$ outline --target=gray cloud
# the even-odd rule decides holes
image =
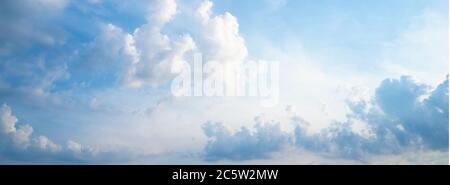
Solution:
[[[257,123],[253,132],[244,127],[234,133],[222,124],[209,122],[204,124],[203,129],[209,141],[204,150],[206,159],[214,160],[225,159],[237,160],[245,159],[264,158],[275,152],[279,151],[283,146],[291,145],[321,154],[326,156],[362,160],[369,154],[398,154],[409,149],[420,150],[448,150],[448,78],[441,84],[429,93],[430,87],[426,85],[414,82],[411,77],[403,76],[399,79],[385,79],[376,90],[375,95],[371,100],[349,101],[348,105],[352,112],[347,115],[347,121],[330,123],[331,125],[317,133],[306,133],[310,124],[299,116],[291,116],[291,122],[296,125],[294,132],[283,132],[276,123],[270,124]],[[352,128],[356,121],[365,123],[369,134],[356,133]]]
[[[205,149],[206,160],[230,159],[237,160],[243,160],[255,158],[261,158],[268,157],[268,153],[281,149],[285,144],[290,143],[291,139],[289,134],[281,130],[278,124],[270,123],[257,123],[255,126],[253,131],[245,127],[243,127],[239,130],[235,132],[227,128],[222,123],[208,122],[203,125],[203,130],[209,139]]]
[[[431,92],[429,97],[422,99],[427,93],[430,87],[426,85],[414,82],[411,77],[403,76],[399,79],[385,79],[375,91],[375,97],[371,100],[367,101],[347,102],[351,111],[346,122],[341,123],[337,122],[330,127],[317,134],[309,138],[299,126],[296,130],[296,143],[300,146],[311,150],[324,152],[344,157],[357,158],[362,158],[366,153],[379,154],[389,154],[402,152],[405,148],[423,148],[435,150],[448,150],[448,78]],[[365,122],[373,135],[373,137],[365,137],[352,131],[351,126],[355,120]]]
[[[376,121],[377,117],[382,117],[383,115],[370,114],[366,116],[367,120],[380,130],[384,125],[389,124],[393,125],[396,123],[402,128],[400,133],[397,128],[387,127],[397,138],[401,144],[405,145],[410,144],[410,138],[418,137],[425,146],[435,149],[448,149],[448,121],[449,117],[448,112],[448,78],[435,89],[431,92],[430,96],[421,101],[421,97],[426,96],[426,92],[429,88],[428,86],[416,83],[409,77],[403,76],[398,80],[391,80],[393,79],[384,80],[380,86],[376,91],[375,100],[384,114],[391,122],[381,123]]]

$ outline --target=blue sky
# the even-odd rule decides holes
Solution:
[[[377,163],[448,164],[448,0],[432,0],[359,1],[355,0],[193,0],[111,1],[97,0],[74,1],[68,0],[8,0],[0,2],[0,98],[1,110],[0,163],[127,163],[150,164],[185,163],[189,164],[220,163],[355,164],[370,164]],[[279,103],[269,108],[260,106],[257,98],[241,97],[174,97],[169,90],[174,77],[169,68],[179,59],[192,63],[194,53],[203,53],[204,59],[243,62],[249,60],[280,61]]]

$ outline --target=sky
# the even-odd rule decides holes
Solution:
[[[347,0],[149,0],[120,1],[116,0],[5,0],[0,2],[0,125],[0,164],[449,164],[449,106],[448,99],[449,23],[448,0],[385,0],[369,1]],[[255,61],[260,67],[264,61],[270,64],[269,83],[271,88],[268,96],[178,96],[173,93],[174,83],[180,77],[193,77],[191,82],[196,82],[195,60],[201,54],[203,61],[203,72],[207,71],[205,66],[240,66]],[[225,89],[232,89],[233,79],[226,75],[223,79]],[[268,107],[261,103],[269,97],[276,101]],[[204,86],[213,73],[199,77]],[[192,73],[183,76],[186,65]]]

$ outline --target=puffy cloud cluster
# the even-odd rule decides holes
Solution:
[[[46,110],[57,107],[53,102],[72,111],[76,109],[88,99],[92,92],[105,87],[117,88],[114,83],[119,82],[126,86],[138,88],[148,85],[160,85],[172,79],[171,67],[178,61],[183,61],[196,52],[202,52],[207,59],[235,62],[242,61],[248,53],[243,39],[239,34],[239,26],[235,17],[229,13],[214,15],[211,10],[212,2],[206,0],[198,4],[199,10],[187,13],[194,21],[193,29],[179,33],[166,29],[179,12],[179,6],[175,0],[135,1],[108,1],[97,1],[79,2],[63,0],[11,1],[0,1],[0,29],[3,33],[0,39],[0,101],[24,107],[39,105]],[[91,158],[96,151],[87,147],[81,147],[75,143],[59,144],[44,136],[33,136],[33,127],[15,123],[18,121],[5,121],[5,126],[1,141],[1,152],[3,157],[14,156],[12,160],[27,160],[31,153],[39,155],[36,159],[52,156],[60,161],[69,155],[73,158]],[[133,25],[128,27],[109,19],[104,16],[110,13],[117,17],[121,12],[106,12],[105,7],[111,8],[115,11],[128,3],[139,6],[146,11],[143,17],[145,22],[137,27]],[[96,24],[100,24],[99,35],[92,35]],[[5,114],[16,119],[6,105]],[[97,13],[90,12],[89,6],[99,8]],[[208,13],[203,16],[199,16],[201,9]],[[7,128],[6,123],[14,125]],[[55,118],[54,122],[62,121]]]
[[[0,162],[4,163],[13,162],[37,162],[41,163],[52,162],[62,162],[66,163],[73,162],[81,162],[90,160],[95,157],[99,152],[92,148],[84,146],[71,140],[69,140],[65,146],[55,143],[46,136],[42,135],[36,137],[32,137],[33,129],[31,125],[25,124],[18,125],[18,118],[13,115],[11,108],[7,105],[3,104],[0,110]]]
[[[33,131],[33,128],[29,125],[24,125],[18,128],[16,127],[16,123],[18,120],[12,113],[10,107],[5,104],[4,103],[0,110],[1,121],[0,128],[1,136],[3,144],[3,145],[8,144],[12,144],[20,148],[24,148],[28,146],[29,145],[30,137]]]
[[[177,5],[175,0],[161,0],[155,2],[156,4],[150,7],[147,23],[135,29],[134,33],[127,36],[125,42],[125,49],[126,53],[130,58],[130,62],[123,79],[128,86],[135,87],[140,87],[146,84],[157,85],[160,83],[167,81],[168,77],[172,76],[170,70],[173,64],[178,61],[183,61],[187,52],[194,50],[196,47],[195,43],[189,34],[181,34],[178,38],[174,39],[163,33],[162,30],[166,24],[170,22],[177,13]]]
[[[305,138],[300,129],[297,129],[297,144],[301,146],[319,151],[333,153],[345,157],[361,157],[368,153],[377,154],[389,154],[398,153],[410,148],[437,150],[448,150],[449,145],[448,126],[449,117],[448,112],[448,78],[434,89],[427,85],[415,82],[410,76],[403,76],[398,79],[387,79],[381,82],[380,86],[375,90],[375,95],[371,100],[349,101],[348,105],[352,112],[348,116],[347,121],[342,123],[336,123],[331,127],[319,134],[313,137],[312,141],[307,137]],[[364,123],[370,133],[366,135],[358,134],[351,130],[351,125],[358,121]],[[315,144],[316,148],[311,148],[304,143],[311,142]]]
[[[286,144],[290,143],[291,139],[288,133],[285,132],[280,128],[278,124],[270,123],[264,123],[258,122],[252,130],[248,128],[244,127],[236,131],[226,128],[224,124],[215,122],[208,122],[203,125],[203,129],[206,135],[209,139],[205,149],[205,156],[207,160],[216,160],[226,158],[236,160],[242,160],[267,157],[271,152],[279,150]]]
[[[449,120],[448,109],[448,78],[434,89],[424,84],[417,83],[411,77],[403,76],[398,79],[387,79],[381,82],[380,86],[376,89],[375,94],[372,100],[364,100],[347,102],[352,112],[348,116],[348,121],[340,124],[351,124],[357,121],[361,121],[365,123],[371,134],[370,137],[364,137],[347,131],[347,138],[337,135],[340,137],[334,137],[331,141],[335,142],[338,149],[350,148],[348,152],[341,153],[345,156],[351,156],[356,157],[361,156],[365,153],[386,154],[398,153],[408,148],[439,150],[448,150],[449,145],[448,141],[449,137],[448,133],[449,129],[448,124]]]
[[[146,18],[147,22],[135,29],[131,34],[124,31],[118,26],[111,24],[105,25],[100,34],[94,42],[90,43],[86,49],[85,60],[86,65],[97,65],[99,69],[106,69],[111,72],[118,72],[122,74],[118,77],[126,86],[138,88],[147,85],[151,85],[155,86],[163,84],[173,77],[171,70],[172,66],[178,64],[182,61],[186,61],[188,57],[193,57],[194,52],[199,52],[203,54],[204,59],[218,61],[226,63],[238,63],[243,61],[247,56],[247,50],[244,40],[239,34],[239,26],[237,20],[234,16],[227,12],[222,15],[214,16],[211,14],[212,2],[207,0],[203,1],[199,6],[195,14],[199,33],[194,33],[195,39],[191,34],[185,33],[179,34],[178,37],[169,36],[163,32],[163,28],[174,19],[177,13],[177,3],[173,0],[157,0],[145,5],[149,7]]]
[[[177,4],[175,0],[157,0],[155,4],[154,5],[149,7],[149,9],[148,20],[153,23],[160,26],[170,21],[177,12]]]
[[[388,128],[390,132],[394,133],[397,139],[403,144],[408,144],[409,141],[404,139],[416,137],[427,147],[435,149],[448,149],[448,123],[449,119],[448,100],[448,78],[429,93],[427,92],[431,88],[426,85],[415,83],[411,77],[403,76],[398,80],[394,79],[385,79],[376,91],[375,98],[375,102],[382,111],[383,114],[376,114],[372,111],[365,115],[361,115],[367,122],[372,124],[380,133],[382,128]],[[384,117],[389,120],[380,123],[380,117]],[[388,127],[393,124],[397,128]]]
[[[308,132],[309,123],[299,116],[291,114],[290,119],[295,126],[294,132],[283,132],[277,124],[267,125],[257,124],[254,132],[250,132],[248,128],[243,127],[238,131],[233,133],[222,124],[209,122],[204,124],[204,133],[210,139],[205,148],[205,158],[210,159],[239,159],[262,158],[280,150],[284,146],[293,146],[322,154],[327,156],[340,157],[360,160],[371,154],[383,154],[387,155],[401,153],[409,149],[418,150],[437,150],[448,151],[449,128],[448,91],[448,78],[442,83],[430,92],[431,87],[415,82],[411,77],[403,76],[399,79],[385,79],[376,90],[375,95],[371,100],[349,101],[348,105],[351,110],[345,122],[335,122],[318,132]],[[355,124],[362,124],[366,128],[359,132],[355,130]],[[290,111],[292,106],[287,106]]]
[[[135,29],[133,33],[127,33],[118,26],[111,24],[104,25],[95,41],[89,44],[86,49],[86,53],[81,57],[88,59],[82,64],[87,65],[95,65],[95,69],[103,69],[111,79],[118,79],[126,86],[137,88],[147,85],[158,85],[166,81],[171,74],[170,70],[174,62],[184,60],[184,55],[189,51],[191,51],[197,47],[189,34],[181,34],[178,38],[174,39],[163,33],[162,30],[167,23],[171,21],[177,12],[177,5],[175,0],[159,0],[149,2],[144,5],[148,7],[147,10],[146,23]]]
[[[202,30],[201,29],[202,41],[202,51],[206,60],[219,61],[217,62],[237,63],[242,62],[247,56],[248,52],[245,43],[244,39],[239,35],[239,25],[236,18],[231,14],[229,12],[225,12],[224,14],[216,16],[212,16],[211,9],[214,4],[210,1],[206,0],[201,4],[197,10],[197,15],[200,19]]]

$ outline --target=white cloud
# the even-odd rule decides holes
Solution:
[[[0,126],[0,132],[3,138],[7,140],[8,140],[9,137],[15,145],[22,148],[23,147],[27,147],[29,143],[30,137],[33,131],[33,128],[29,125],[23,125],[18,128],[16,124],[18,120],[12,113],[12,112],[9,106],[5,104],[3,104],[0,111],[1,121]]]
[[[193,38],[187,34],[183,34],[177,39],[171,38],[161,32],[162,27],[172,19],[176,12],[176,6],[175,1],[166,1],[168,2],[158,4],[160,10],[167,10],[165,11],[150,11],[152,19],[158,19],[157,23],[149,22],[136,29],[131,37],[133,41],[129,41],[129,46],[127,50],[131,51],[134,61],[129,67],[123,80],[133,87],[140,87],[146,84],[157,84],[166,81],[174,76],[170,72],[173,63],[179,61],[185,61],[186,55],[192,56],[195,49],[202,53],[206,61],[212,60],[222,62],[238,63],[243,61],[247,55],[247,50],[244,40],[239,34],[239,27],[236,18],[227,12],[222,15],[212,17],[211,12],[212,2],[208,1],[204,1],[199,7],[197,13],[200,19],[200,25],[194,25],[200,27],[199,37]],[[139,60],[135,57],[139,54]],[[130,43],[135,43],[133,47]]]
[[[173,63],[184,59],[186,53],[195,49],[196,45],[190,35],[184,34],[177,38],[177,40],[171,40],[167,35],[163,35],[159,30],[147,24],[142,26],[135,30],[133,37],[135,45],[133,50],[136,50],[140,55],[139,60],[136,60],[136,55],[133,55],[135,60],[128,68],[124,78],[124,82],[129,84],[132,87],[141,87],[144,85],[159,85],[170,80],[173,75],[170,71]]]
[[[30,136],[32,133],[33,132],[33,128],[29,125],[24,125],[26,126],[19,127],[13,135],[13,139],[14,143],[15,143],[20,146],[27,146],[30,140]]]
[[[281,149],[290,143],[290,136],[287,132],[282,131],[278,124],[268,123],[257,123],[254,131],[247,128],[243,127],[237,131],[233,131],[228,129],[221,123],[208,122],[203,125],[204,132],[209,139],[207,144],[205,147],[205,156],[206,160],[218,160],[222,159],[245,160],[256,158],[264,158],[269,157],[268,154]]]
[[[175,0],[156,0],[156,2],[155,3],[150,5],[149,7],[149,11],[148,20],[153,24],[160,26],[170,21],[177,12],[177,4]]]
[[[35,146],[39,148],[41,150],[46,151],[57,152],[62,150],[62,147],[59,145],[50,140],[48,137],[44,136],[38,136],[38,137],[34,139]]]
[[[80,154],[82,151],[82,145],[74,141],[70,140],[68,141],[67,142],[67,146],[68,150],[69,150],[76,154]]]
[[[31,134],[33,133],[33,128],[29,125],[16,125],[18,120],[12,113],[11,109],[8,105],[4,104],[3,104],[1,109],[0,111],[1,121],[0,125],[1,125],[0,129],[1,137],[7,141],[11,141],[13,145],[18,147],[21,148],[25,148],[29,147]]]
[[[18,120],[12,113],[11,108],[4,103],[0,111],[1,120],[0,125],[2,125],[0,132],[0,162],[6,162],[2,160],[8,159],[13,161],[32,162],[38,162],[42,163],[47,162],[58,162],[62,161],[66,163],[75,161],[78,162],[83,162],[93,160],[101,161],[110,159],[108,157],[113,158],[118,155],[112,155],[107,152],[97,150],[80,144],[74,141],[70,140],[66,143],[68,147],[64,148],[54,142],[47,137],[42,135],[37,137],[32,137],[33,129],[30,125],[21,125],[17,126],[16,124]]]
[[[182,34],[177,38],[171,38],[162,32],[164,25],[170,22],[177,11],[177,3],[173,0],[159,0],[148,4],[148,22],[135,29],[133,33],[124,32],[121,28],[115,25],[109,24],[105,27],[97,38],[87,50],[93,57],[94,63],[102,63],[101,67],[112,62],[115,67],[111,69],[111,66],[104,66],[114,73],[121,73],[118,78],[125,86],[137,88],[147,85],[157,86],[168,81],[172,75],[170,69],[172,65],[175,61],[184,60],[185,54],[190,51],[196,48],[196,44],[188,34]],[[96,48],[93,52],[91,48]],[[89,64],[93,62],[85,62]]]
[[[413,82],[407,77],[401,77],[400,80],[385,79],[376,90],[374,102],[348,102],[352,112],[347,115],[347,120],[343,122],[332,122],[330,126],[323,129],[319,132],[309,133],[308,128],[311,124],[295,114],[290,114],[291,120],[295,127],[295,131],[288,132],[280,130],[280,124],[275,121],[273,125],[261,125],[260,118],[255,119],[257,123],[253,133],[249,127],[243,127],[235,133],[220,123],[207,122],[203,127],[205,135],[209,138],[204,150],[206,160],[219,160],[226,159],[230,160],[257,159],[265,158],[281,150],[286,146],[295,146],[324,156],[341,158],[353,160],[368,160],[369,156],[380,155],[399,155],[410,150],[443,151],[448,150],[448,79],[434,89],[430,96],[417,105],[417,100],[425,91],[426,86]],[[365,110],[368,104],[373,104],[369,110]],[[417,158],[409,161],[414,162]]]
[[[239,31],[239,25],[236,17],[231,14],[228,11],[221,15],[213,16],[211,10],[213,4],[210,0],[204,0],[197,10],[197,14],[199,18],[202,25],[201,34],[202,46],[201,51],[203,52],[205,61],[209,61],[226,62],[237,63],[242,62],[247,56],[248,52],[245,43],[244,39],[240,36]]]
[[[10,107],[5,104],[3,104],[1,108],[1,125],[0,123],[1,128],[0,130],[3,134],[7,134],[16,132],[16,128],[15,125],[18,120],[14,115],[13,117]]]
[[[90,44],[87,50],[92,54],[94,62],[87,60],[87,65],[94,63],[111,64],[112,60],[120,64],[113,63],[113,66],[118,66],[111,71],[122,72],[121,79],[126,86],[138,88],[147,85],[158,86],[171,80],[174,75],[170,70],[174,63],[180,61],[186,61],[187,56],[192,57],[193,53],[196,49],[203,54],[205,60],[209,61],[211,60],[235,64],[243,61],[247,56],[247,50],[244,40],[239,34],[239,26],[237,20],[234,16],[227,12],[221,15],[215,16],[211,13],[212,2],[208,1],[204,1],[199,7],[197,13],[199,17],[199,24],[194,26],[199,27],[200,32],[196,38],[192,38],[189,34],[183,33],[178,35],[178,37],[171,37],[162,32],[165,25],[169,23],[174,17],[177,12],[177,5],[175,1],[171,0],[165,1],[156,1],[147,6],[151,7],[148,12],[148,22],[135,29],[133,33],[126,33],[120,27],[110,24],[105,27],[94,42]],[[106,66],[107,70],[112,66]]]

